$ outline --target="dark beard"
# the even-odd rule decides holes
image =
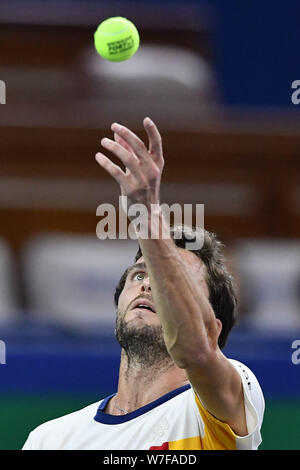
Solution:
[[[162,329],[160,326],[152,326],[148,325],[138,328],[129,326],[123,319],[118,316],[116,324],[116,337],[120,345],[125,352],[128,360],[128,366],[134,363],[144,367],[155,367],[165,365],[169,363],[173,365],[173,361],[170,356],[165,345]]]

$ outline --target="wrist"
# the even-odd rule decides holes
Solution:
[[[149,209],[145,210],[140,210],[139,205],[131,206],[138,212],[138,216],[131,218],[131,223],[134,228],[137,238],[142,239],[149,239],[153,240],[164,239],[164,240],[172,238],[170,232],[170,226],[168,222],[164,216],[163,211],[159,203],[155,203],[150,205]],[[143,206],[140,207],[143,209]]]

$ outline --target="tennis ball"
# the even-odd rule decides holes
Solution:
[[[136,53],[139,47],[139,34],[134,24],[130,21],[123,17],[112,17],[102,22],[98,27],[94,35],[94,41],[97,52],[104,58],[110,61],[118,62],[127,60]]]

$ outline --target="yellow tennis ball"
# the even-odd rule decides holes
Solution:
[[[94,41],[97,52],[104,58],[108,60],[117,62],[126,60],[133,56],[137,51],[139,47],[139,34],[134,24],[124,17],[112,17],[102,22],[98,27],[94,35]]]

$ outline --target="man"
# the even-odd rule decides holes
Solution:
[[[149,150],[131,130],[116,123],[112,124],[115,140],[102,139],[102,145],[117,156],[125,166],[125,172],[100,152],[96,156],[98,163],[119,183],[122,195],[127,197],[129,204],[140,203],[147,208],[147,220],[140,221],[148,236],[139,238],[139,249],[133,266],[126,270],[120,281],[115,294],[117,313],[116,335],[122,349],[117,393],[81,410],[43,424],[33,431],[24,445],[24,449],[183,449],[257,449],[261,441],[260,431],[264,410],[264,398],[254,374],[243,364],[225,357],[221,350],[235,321],[236,301],[231,278],[224,265],[220,244],[213,234],[203,230],[204,241],[202,249],[192,251],[184,249],[191,235],[185,227],[180,228],[183,236],[181,240],[175,237],[176,227],[168,238],[161,236],[169,229],[159,206],[160,181],[164,164],[161,139],[158,129],[148,117],[143,122],[149,141]],[[152,213],[155,223],[148,223]]]

